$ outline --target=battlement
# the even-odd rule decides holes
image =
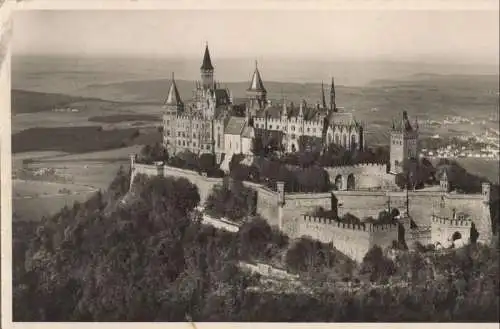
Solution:
[[[386,224],[366,223],[356,224],[348,223],[344,223],[331,218],[319,217],[307,215],[303,215],[303,220],[307,222],[311,222],[329,225],[343,229],[364,232],[390,232],[398,229],[398,224]]]
[[[433,224],[440,225],[451,226],[458,227],[456,226],[463,227],[470,227],[472,223],[472,221],[463,219],[448,219],[450,218],[441,217],[437,215],[433,215],[431,220]]]
[[[363,164],[358,164],[346,166],[342,166],[324,167],[325,170],[343,171],[356,170],[369,169],[373,170],[373,169],[381,171],[385,173],[386,173],[386,169],[387,165],[386,164],[374,163],[361,163]]]

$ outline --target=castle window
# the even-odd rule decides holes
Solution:
[[[280,126],[278,124],[276,128],[278,131],[280,128]]]
[[[292,126],[291,129],[293,131],[295,131],[295,126]]]
[[[193,138],[196,138],[196,134],[194,132],[193,134]]]
[[[193,147],[196,147],[196,142],[193,142]]]
[[[310,132],[310,128],[307,128],[307,132],[309,133]]]
[[[178,145],[180,146],[181,145],[181,141],[179,139],[178,141]]]
[[[166,135],[169,136],[170,136],[170,131],[168,130],[166,130]]]
[[[184,140],[183,142],[182,140],[182,145],[185,146],[186,145]]]
[[[184,132],[182,132],[182,137],[185,138],[186,137]]]
[[[296,137],[295,134],[292,134],[291,137],[293,139],[297,138]]]
[[[170,143],[169,139],[168,141],[167,139],[166,144],[169,145]]]
[[[179,131],[177,135],[178,135],[179,138],[180,136],[180,132]]]
[[[269,129],[272,129],[274,127],[271,125],[270,124]]]

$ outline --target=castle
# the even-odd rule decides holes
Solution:
[[[276,192],[249,181],[243,183],[257,191],[257,209],[260,214],[291,237],[307,236],[328,243],[359,262],[372,246],[390,247],[395,241],[404,241],[409,247],[417,241],[423,245],[432,244],[438,247],[458,246],[473,239],[487,244],[492,236],[490,212],[490,183],[482,183],[482,194],[461,194],[451,191],[446,171],[441,175],[439,189],[409,190],[394,189],[395,175],[404,172],[405,161],[418,157],[418,143],[419,131],[418,122],[411,124],[407,113],[403,112],[402,118],[393,122],[390,137],[390,159],[388,165],[374,164],[325,168],[337,189],[326,193],[285,193],[284,182],[278,182]],[[321,103],[312,108],[302,101],[297,108],[292,104],[273,105],[269,100],[257,64],[253,73],[247,93],[247,101],[239,108],[244,110],[244,116],[234,116],[232,111],[235,107],[230,90],[221,89],[214,79],[214,70],[207,45],[201,68],[201,81],[197,82],[194,94],[194,100],[187,105],[182,101],[173,76],[164,107],[164,143],[169,152],[175,153],[185,150],[198,154],[209,153],[216,155],[217,162],[221,163],[222,158],[229,160],[232,154],[251,154],[252,142],[257,135],[270,132],[281,136],[280,144],[287,153],[303,150],[305,146],[301,141],[308,138],[322,148],[332,144],[341,145],[348,149],[361,149],[365,148],[363,127],[350,113],[338,111],[335,98],[335,87],[333,79],[330,90],[330,105],[327,106],[323,87]],[[221,183],[223,179],[206,177],[193,172],[172,167],[162,164],[149,165],[136,163],[136,157],[131,156],[131,178],[138,174],[185,177],[198,186],[203,203],[214,186]],[[380,211],[397,209],[401,215],[392,224],[382,224],[367,219],[377,217]],[[308,215],[319,207],[333,211],[335,218],[320,218]],[[349,224],[338,220],[348,213],[362,220],[360,224]]]
[[[200,69],[201,81],[196,82],[194,98],[189,104],[185,104],[181,97],[173,76],[164,106],[163,126],[164,130],[163,142],[168,151],[172,154],[187,150],[196,154],[211,153],[215,155],[219,164],[223,157],[230,160],[233,154],[251,154],[252,141],[257,134],[275,133],[280,137],[279,143],[285,152],[294,152],[305,149],[311,145],[316,145],[323,149],[332,144],[340,145],[348,149],[364,149],[364,137],[363,126],[348,112],[340,112],[335,99],[335,87],[333,78],[330,91],[330,107],[327,106],[323,85],[321,103],[313,107],[307,105],[303,100],[298,108],[292,104],[287,104],[285,100],[278,106],[273,105],[267,98],[267,91],[263,83],[257,64],[246,92],[248,98],[244,104],[234,104],[231,92],[227,89],[222,89],[214,78],[214,69],[207,44]],[[245,116],[234,116],[234,108],[244,108]]]
[[[403,111],[403,116],[401,120],[393,121],[390,136],[390,171],[395,174],[402,173],[404,169],[403,167],[406,160],[418,158],[418,122],[416,119],[414,126],[411,125],[406,111]]]

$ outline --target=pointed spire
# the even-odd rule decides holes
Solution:
[[[327,109],[327,105],[326,100],[324,89],[324,84],[322,80],[321,85],[321,103],[322,101],[321,105],[323,109]]]
[[[263,84],[260,73],[258,69],[258,64],[256,60],[255,63],[255,70],[252,77],[249,89],[247,90],[249,91],[266,92],[266,90]]]
[[[283,90],[282,92],[282,107],[281,116],[284,117],[288,117],[288,111],[287,107],[286,100],[283,94]]]
[[[330,103],[331,109],[333,112],[337,112],[336,100],[336,96],[335,87],[334,77],[332,77],[330,93]]]
[[[203,61],[201,68],[201,70],[214,70],[214,68],[211,62],[211,60],[208,46],[208,42],[207,41],[206,46]]]
[[[305,102],[301,101],[299,107],[299,112],[298,116],[301,117],[305,116],[304,115],[303,105],[304,103]]]
[[[165,105],[171,105],[175,106],[182,105],[182,101],[176,84],[174,76],[174,73],[172,73],[172,81],[169,90],[167,98],[165,102]]]

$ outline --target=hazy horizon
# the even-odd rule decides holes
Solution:
[[[203,11],[170,10],[170,11],[41,11],[18,12],[14,16],[13,55],[34,56],[72,56],[87,57],[152,58],[196,60],[200,58],[206,42],[208,42],[213,60],[238,59],[275,60],[279,59],[327,62],[358,61],[403,62],[467,65],[489,65],[498,67],[499,50],[498,11],[312,11],[229,11],[215,10]]]

